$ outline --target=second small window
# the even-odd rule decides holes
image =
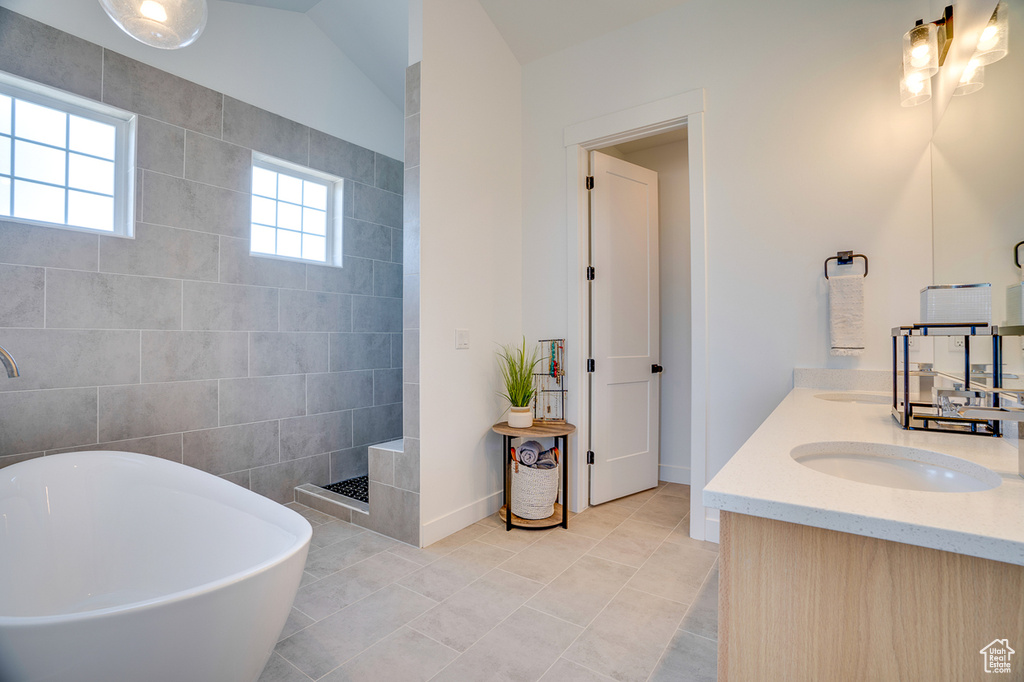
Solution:
[[[335,218],[342,203],[342,180],[337,178],[254,153],[252,180],[251,254],[261,255],[334,265],[341,265],[339,218]]]

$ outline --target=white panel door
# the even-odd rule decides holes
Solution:
[[[591,345],[595,367],[591,377],[591,449],[594,453],[590,487],[590,504],[597,504],[657,486],[659,453],[659,376],[653,368],[659,362],[658,173],[597,152],[591,152],[591,173],[594,179],[590,195],[591,223],[591,261],[596,273],[591,285]]]

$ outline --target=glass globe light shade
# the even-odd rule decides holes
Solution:
[[[920,71],[916,71],[904,75],[900,82],[901,100],[901,105],[906,107],[919,105],[929,100],[931,96],[931,78]]]
[[[207,0],[98,0],[100,5],[115,24],[129,35],[139,41],[150,46],[163,49],[176,49],[192,44],[199,36],[205,27],[207,20]]]
[[[984,84],[984,65],[980,64],[976,58],[972,58],[965,70],[958,84],[953,93],[954,96],[962,96],[970,94],[982,88]]]
[[[908,76],[917,71],[928,77],[935,75],[939,70],[937,32],[937,26],[933,23],[916,25],[903,36],[903,57],[904,71]]]
[[[1001,59],[1008,54],[1008,11],[1005,3],[999,3],[989,22],[981,33],[974,58],[982,65],[990,64]]]

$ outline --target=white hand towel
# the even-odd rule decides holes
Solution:
[[[829,296],[831,356],[843,356],[860,355],[864,350],[864,308],[863,275],[849,275],[847,276],[832,276],[829,280]]]

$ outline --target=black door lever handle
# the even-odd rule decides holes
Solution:
[[[657,364],[652,364],[651,369],[652,373],[662,373],[664,368],[661,365]]]

